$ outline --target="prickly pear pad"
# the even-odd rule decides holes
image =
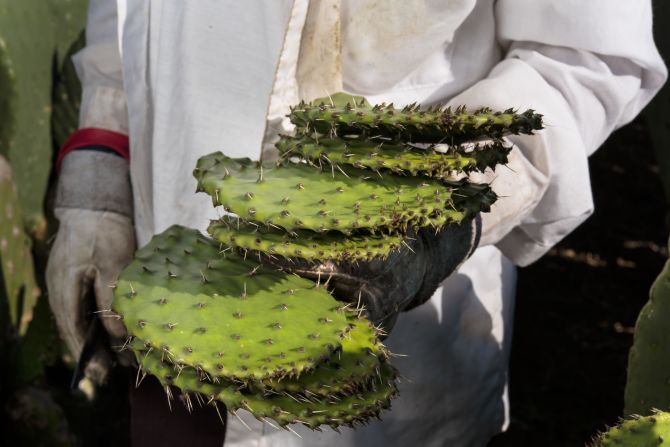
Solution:
[[[224,258],[219,252],[219,244],[194,230],[173,226],[160,235],[155,236],[149,244],[137,252],[135,259],[123,272],[115,290],[114,311],[121,315],[130,334],[147,342],[156,350],[165,354],[173,363],[189,365],[203,370],[214,376],[225,376],[246,380],[296,375],[313,367],[341,346],[342,337],[349,329],[346,310],[323,288],[318,288],[313,282],[264,267],[254,261],[231,254]]]
[[[351,101],[345,104],[332,104],[325,100],[317,100],[311,103],[302,102],[291,109],[289,117],[300,133],[309,134],[315,131],[325,136],[345,136],[349,134],[363,134],[369,137],[381,136],[396,140],[457,144],[482,138],[489,139],[497,139],[509,134],[530,134],[543,128],[542,115],[536,114],[532,109],[519,114],[512,109],[502,111],[495,111],[485,108],[470,112],[463,106],[455,109],[431,108],[422,111],[418,105],[413,104],[400,109],[393,108],[393,104],[382,104],[371,106],[364,101]]]
[[[451,174],[485,170],[506,162],[510,148],[500,141],[478,144],[467,150],[463,147],[454,147],[443,153],[430,148],[423,149],[401,144],[370,140],[326,138],[314,139],[306,137],[296,138],[285,137],[276,142],[276,147],[284,157],[299,156],[318,164],[335,165],[351,165],[357,168],[365,168],[375,170],[389,170],[397,174],[426,175],[437,177]]]
[[[384,258],[401,246],[404,237],[398,234],[388,235],[354,234],[346,236],[339,232],[331,232],[319,233],[308,230],[297,230],[291,234],[274,228],[242,221],[238,219],[225,216],[217,221],[212,221],[207,232],[216,240],[224,244],[255,253],[261,253],[268,256],[295,257],[313,261],[335,260],[340,261],[347,261],[370,260],[376,258]]]
[[[335,393],[350,394],[362,387],[373,377],[379,376],[382,364],[387,358],[386,348],[378,340],[377,331],[366,319],[350,318],[351,330],[345,337],[342,343],[342,349],[333,355],[329,360],[318,365],[315,370],[301,375],[298,379],[288,378],[279,380],[273,379],[265,381],[265,385],[272,390],[280,392],[284,391],[295,394],[327,396]]]
[[[173,364],[162,358],[161,353],[155,350],[145,352],[137,351],[136,356],[142,370],[157,377],[170,396],[169,386],[176,386],[187,396],[185,400],[187,405],[192,405],[193,399],[202,404],[206,402],[213,404],[221,401],[231,413],[241,409],[249,411],[259,420],[274,419],[281,427],[293,423],[300,423],[311,428],[326,424],[335,427],[360,423],[378,415],[382,410],[390,407],[390,399],[397,393],[394,381],[396,375],[394,369],[385,363],[380,366],[379,375],[370,380],[366,388],[354,395],[300,401],[283,394],[268,396],[260,392],[242,392],[239,387],[228,382],[214,383],[204,380],[192,369],[177,370]]]
[[[622,421],[619,426],[610,428],[607,432],[600,434],[592,445],[594,447],[612,447],[616,446],[629,447],[640,447],[667,446],[670,442],[670,413],[656,411],[652,415],[644,417],[638,416]]]
[[[232,159],[218,152],[200,158],[194,173],[200,190],[211,195],[215,206],[223,205],[225,209],[243,218],[281,227],[287,230],[306,229],[317,231],[337,230],[347,233],[355,229],[401,228],[429,223],[430,216],[447,215],[450,222],[459,223],[466,215],[452,208],[452,188],[436,180],[416,177],[380,176],[369,171],[346,167],[322,172],[304,163],[266,164],[261,165],[248,159]]]

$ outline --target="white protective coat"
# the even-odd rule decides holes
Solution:
[[[652,41],[650,0],[344,0],[332,10],[340,14],[342,82],[346,91],[367,96],[371,102],[392,101],[397,107],[409,103],[531,108],[543,113],[548,127],[539,136],[511,138],[517,146],[518,177],[498,174],[502,195],[485,225],[493,229],[487,240],[497,245],[480,248],[458,273],[447,280],[427,304],[402,316],[388,342],[390,350],[409,355],[394,360],[406,378],[391,411],[384,413],[383,420],[356,431],[313,433],[297,427],[303,438],[251,421],[252,433],[231,417],[226,446],[406,445],[439,446],[480,446],[507,425],[506,379],[511,330],[515,273],[512,262],[523,266],[535,260],[588,217],[592,209],[587,157],[617,128],[632,120],[663,84],[667,73]],[[285,124],[280,117],[300,93],[295,81],[302,32],[309,8],[307,0],[240,1],[226,0],[91,0],[87,47],[75,58],[84,86],[81,125],[128,132],[131,143],[131,171],[135,204],[135,222],[139,246],[174,223],[205,229],[209,218],[218,216],[206,194],[196,194],[191,172],[198,157],[219,149],[232,156],[260,157],[261,149]]]

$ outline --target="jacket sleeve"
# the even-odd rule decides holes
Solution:
[[[117,10],[117,2],[112,0],[90,0],[88,13],[86,33],[86,46],[72,58],[83,87],[79,128],[98,128],[118,132],[128,136],[128,118],[126,102],[123,86],[122,69],[119,45]]]
[[[651,0],[497,0],[495,7],[497,34],[500,43],[506,51],[506,57],[483,79],[452,100],[450,104],[467,104],[472,107],[487,106],[503,109],[512,105],[521,109],[532,108],[545,115],[545,129],[533,137],[511,137],[537,178],[547,178],[541,188],[535,188],[537,196],[533,207],[527,207],[512,219],[514,227],[496,243],[498,248],[518,265],[526,265],[536,260],[586,219],[593,210],[587,159],[605,140],[611,132],[632,120],[651,99],[665,81],[667,72],[653,42]],[[495,206],[506,207],[506,197],[501,197]]]

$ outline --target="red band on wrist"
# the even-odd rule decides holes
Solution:
[[[69,153],[77,149],[89,146],[104,146],[114,151],[126,160],[130,159],[128,136],[117,132],[96,128],[84,128],[76,131],[67,139],[60,149],[56,161],[56,168],[59,172],[63,158]]]

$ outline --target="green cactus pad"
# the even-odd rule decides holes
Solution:
[[[45,207],[44,200],[48,186],[53,155],[53,144],[51,130],[51,120],[54,67],[60,67],[67,49],[83,28],[86,22],[87,0],[52,1],[36,0],[0,0],[0,51],[6,54],[7,60],[0,64],[0,86],[0,104],[11,100],[10,117],[2,116],[0,126],[0,152],[11,162],[22,208],[24,221],[29,233],[36,239],[45,238],[46,222],[43,211]],[[12,122],[11,128],[5,128],[7,117]],[[10,79],[13,85],[10,90],[4,84]],[[0,114],[5,114],[4,105],[0,105]]]
[[[467,150],[462,147],[450,148],[446,154],[432,149],[422,149],[407,145],[361,140],[330,139],[292,138],[281,138],[276,145],[280,153],[286,157],[299,156],[317,163],[324,163],[332,165],[351,165],[357,168],[377,170],[390,170],[395,173],[416,175],[421,174],[432,176],[444,176],[452,173],[482,171],[502,163],[506,163],[510,147],[499,141],[478,144],[474,147]]]
[[[370,260],[376,258],[384,258],[401,246],[404,237],[398,234],[390,235],[355,235],[345,236],[339,232],[331,232],[319,233],[308,230],[297,230],[291,234],[272,227],[250,223],[229,216],[225,216],[218,221],[212,221],[208,229],[209,234],[215,239],[226,245],[236,247],[244,251],[250,251],[270,256],[295,257],[313,261],[335,260],[344,261]]]
[[[606,432],[601,434],[598,438],[592,445],[595,447],[648,447],[665,446],[670,445],[670,413],[661,412],[657,412],[651,416],[641,417],[636,417],[625,420],[618,426],[612,428]]]
[[[115,290],[114,311],[121,315],[130,334],[146,341],[169,357],[172,362],[192,366],[214,375],[227,376],[242,380],[252,380],[298,374],[313,367],[341,346],[342,337],[348,329],[347,314],[339,303],[323,288],[318,288],[313,282],[291,275],[284,274],[233,254],[222,257],[217,243],[194,230],[174,226],[159,235],[155,236],[149,244],[137,252],[135,259],[123,272]]]
[[[653,407],[663,410],[670,410],[670,332],[667,325],[670,320],[670,260],[668,260],[651,288],[649,301],[642,308],[636,322],[633,345],[629,353],[627,382],[625,389],[625,415],[634,414],[648,414]]]
[[[363,170],[347,167],[321,172],[304,163],[266,164],[261,165],[248,159],[232,159],[218,152],[200,158],[194,173],[200,190],[207,192],[213,199],[214,206],[223,205],[225,209],[243,218],[281,227],[287,230],[307,229],[315,231],[339,230],[346,233],[354,229],[403,228],[409,226],[430,224],[428,218],[432,216],[445,216],[447,221],[458,223],[466,216],[454,207],[452,188],[436,180],[416,177],[381,176]]]
[[[284,394],[268,396],[260,392],[242,392],[238,386],[225,382],[217,384],[205,380],[192,369],[178,370],[156,350],[137,353],[137,359],[143,370],[157,377],[164,387],[169,391],[170,386],[177,386],[188,397],[187,404],[191,401],[191,392],[196,400],[200,396],[205,396],[198,401],[207,402],[222,402],[230,412],[234,412],[239,409],[247,410],[260,420],[273,419],[282,427],[292,423],[300,423],[311,428],[326,424],[334,427],[362,423],[379,414],[382,410],[390,407],[390,399],[397,393],[394,381],[395,371],[386,363],[381,364],[379,375],[370,380],[366,389],[354,395],[308,400],[299,400]]]
[[[304,134],[309,134],[315,131],[323,135],[330,136],[365,135],[369,138],[378,136],[405,141],[455,144],[481,139],[498,139],[509,134],[530,134],[543,128],[542,116],[530,109],[520,114],[511,109],[503,111],[495,111],[485,108],[470,112],[464,107],[453,109],[431,108],[422,111],[415,103],[401,109],[385,104],[371,106],[364,102],[350,102],[345,105],[333,104],[327,101],[318,100],[311,103],[302,103],[292,108],[289,116],[292,123],[298,127],[298,131]]]
[[[314,371],[302,375],[296,379],[292,378],[264,381],[267,387],[276,392],[286,392],[294,394],[327,396],[338,393],[343,394],[350,394],[360,388],[374,376],[378,375],[383,362],[387,355],[385,348],[378,340],[377,331],[368,320],[354,318],[350,320],[352,328],[345,338],[342,343],[342,350],[327,361],[318,365]]]
[[[4,278],[4,284],[0,284],[0,297],[6,296],[11,323],[15,326],[20,335],[24,335],[32,318],[34,308],[40,295],[40,290],[36,281],[31,250],[31,242],[24,230],[21,207],[16,188],[12,180],[11,171],[4,157],[0,156],[0,269],[2,273],[0,278]]]

